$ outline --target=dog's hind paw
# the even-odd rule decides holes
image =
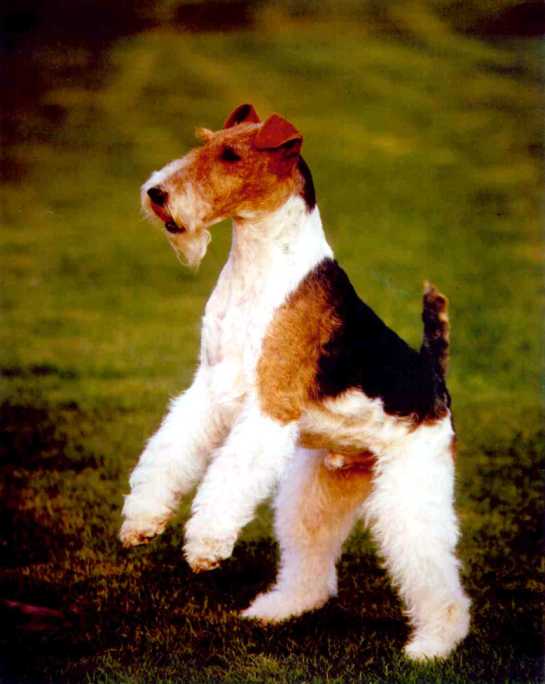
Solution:
[[[416,636],[404,648],[404,652],[407,657],[415,661],[435,659],[436,658],[441,659],[447,657],[454,645],[446,643],[436,639],[420,637]]]
[[[320,608],[326,603],[329,598],[329,593],[312,596],[307,592],[299,594],[292,592],[285,592],[278,589],[272,589],[271,591],[258,595],[254,600],[251,605],[240,614],[242,618],[253,619],[265,623],[269,623],[280,622],[300,615],[308,611]]]
[[[404,652],[407,657],[414,660],[439,659],[447,657],[468,634],[470,625],[470,601],[463,595],[459,600],[450,602],[447,606],[441,622],[437,624],[415,630],[411,639],[405,647]]]

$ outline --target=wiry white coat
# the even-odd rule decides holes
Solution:
[[[200,364],[193,385],[172,403],[170,411],[157,433],[152,437],[130,478],[131,492],[126,498],[123,511],[125,519],[120,535],[126,544],[137,543],[161,531],[183,495],[205,474],[193,504],[193,515],[186,528],[186,557],[195,570],[209,568],[230,553],[239,531],[251,518],[257,504],[269,494],[296,446],[297,425],[283,425],[260,412],[256,391],[256,369],[265,332],[276,310],[307,273],[332,252],[325,239],[318,209],[309,214],[303,200],[295,195],[278,210],[270,214],[240,218],[234,225],[231,252],[205,309],[202,325]]]
[[[389,569],[405,603],[414,631],[406,653],[415,658],[444,656],[466,635],[469,622],[468,603],[460,584],[455,549],[458,532],[453,505],[453,464],[450,449],[453,434],[449,416],[435,425],[412,428],[406,421],[385,414],[380,399],[371,400],[355,389],[304,414],[298,423],[281,424],[261,412],[256,387],[256,368],[265,332],[278,307],[318,263],[333,254],[324,237],[318,208],[309,213],[303,200],[295,195],[272,214],[241,217],[234,225],[231,252],[204,312],[199,370],[191,387],[171,404],[170,412],[148,444],[130,478],[131,491],[122,510],[125,518],[120,535],[126,545],[139,543],[161,532],[182,497],[202,478],[186,528],[185,556],[195,571],[209,569],[230,555],[240,529],[252,518],[256,507],[281,479],[276,504],[276,529],[282,553],[278,583],[245,611],[244,616],[275,622],[320,606],[336,591],[336,560],[357,516],[364,514],[372,528]],[[301,433],[319,435],[338,448],[373,451],[377,459],[370,497],[370,483],[363,478],[344,499],[331,484],[336,475],[324,468],[324,452],[306,450],[296,447]],[[189,227],[188,236],[176,236],[170,241],[196,239],[196,261],[203,257],[207,242],[187,220],[188,213],[204,211],[193,189],[176,211],[181,224]],[[153,175],[148,186],[158,181]]]

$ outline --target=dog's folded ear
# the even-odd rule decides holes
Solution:
[[[282,148],[285,154],[290,157],[298,155],[302,145],[303,137],[299,131],[287,120],[276,114],[272,114],[263,124],[255,137],[254,144],[257,149],[263,149],[274,150]]]
[[[224,129],[226,129],[242,123],[259,123],[260,119],[253,105],[249,104],[241,104],[229,115],[224,124]]]

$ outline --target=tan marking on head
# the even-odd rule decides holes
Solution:
[[[256,148],[254,142],[259,129],[259,124],[241,124],[233,128],[219,132],[199,151],[195,164],[187,171],[193,176],[190,180],[201,189],[211,206],[211,215],[206,219],[211,222],[221,217],[242,216],[249,213],[262,212],[270,212],[280,207],[293,194],[298,190],[298,176],[294,159],[286,157],[282,149],[264,150]]]
[[[201,142],[205,143],[212,139],[214,135],[213,131],[207,128],[203,127],[197,127],[195,130],[195,137]]]
[[[305,185],[305,180],[298,166],[302,138],[293,125],[275,114],[262,123],[251,105],[240,105],[228,118],[224,129],[214,132],[207,129],[198,129],[197,134],[204,144],[192,150],[183,158],[167,165],[161,171],[155,172],[142,189],[142,204],[149,217],[157,216],[166,226],[175,227],[168,236],[174,248],[192,265],[197,265],[205,252],[208,239],[206,228],[226,218],[247,219],[264,215],[281,207],[291,195],[301,193]],[[167,198],[160,207],[150,201],[146,193],[153,185],[159,185]]]
[[[311,273],[288,298],[275,314],[263,342],[261,355],[257,369],[258,389],[262,408],[265,412],[281,422],[288,422],[298,420],[305,407],[311,402],[318,399],[318,390],[316,380],[319,359],[325,346],[341,323],[330,300],[326,289],[317,277]],[[321,445],[313,444],[315,448]]]
[[[176,198],[183,195],[186,187],[191,186],[209,209],[197,218],[200,225],[207,226],[227,217],[244,217],[248,215],[271,212],[286,202],[289,197],[302,189],[303,179],[297,168],[298,154],[293,144],[300,146],[301,137],[295,138],[293,131],[286,142],[279,142],[278,147],[266,148],[256,147],[255,140],[264,124],[244,123],[213,133],[201,130],[201,136],[206,139],[204,145],[191,151],[191,160],[163,181],[162,188],[169,194],[169,206],[176,204]]]

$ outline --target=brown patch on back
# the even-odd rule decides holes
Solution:
[[[350,390],[357,390],[370,399],[380,399],[384,412],[416,426],[429,421],[434,422],[448,415],[450,400],[444,381],[426,357],[412,349],[379,319],[376,314],[360,300],[346,275],[333,260],[326,258],[309,273],[274,316],[263,343],[262,354],[258,364],[258,387],[263,410],[282,422],[298,420],[303,412],[312,406],[319,409],[324,400],[340,397]],[[301,434],[300,439],[306,447],[336,449],[336,443],[314,443],[317,435]],[[359,425],[359,418],[355,416],[355,426]]]
[[[263,411],[281,422],[288,422],[298,420],[308,402],[319,399],[319,394],[316,379],[318,361],[325,345],[340,324],[334,308],[329,299],[327,289],[314,272],[311,272],[278,310],[273,319],[263,342],[262,352],[257,369],[258,390]]]

